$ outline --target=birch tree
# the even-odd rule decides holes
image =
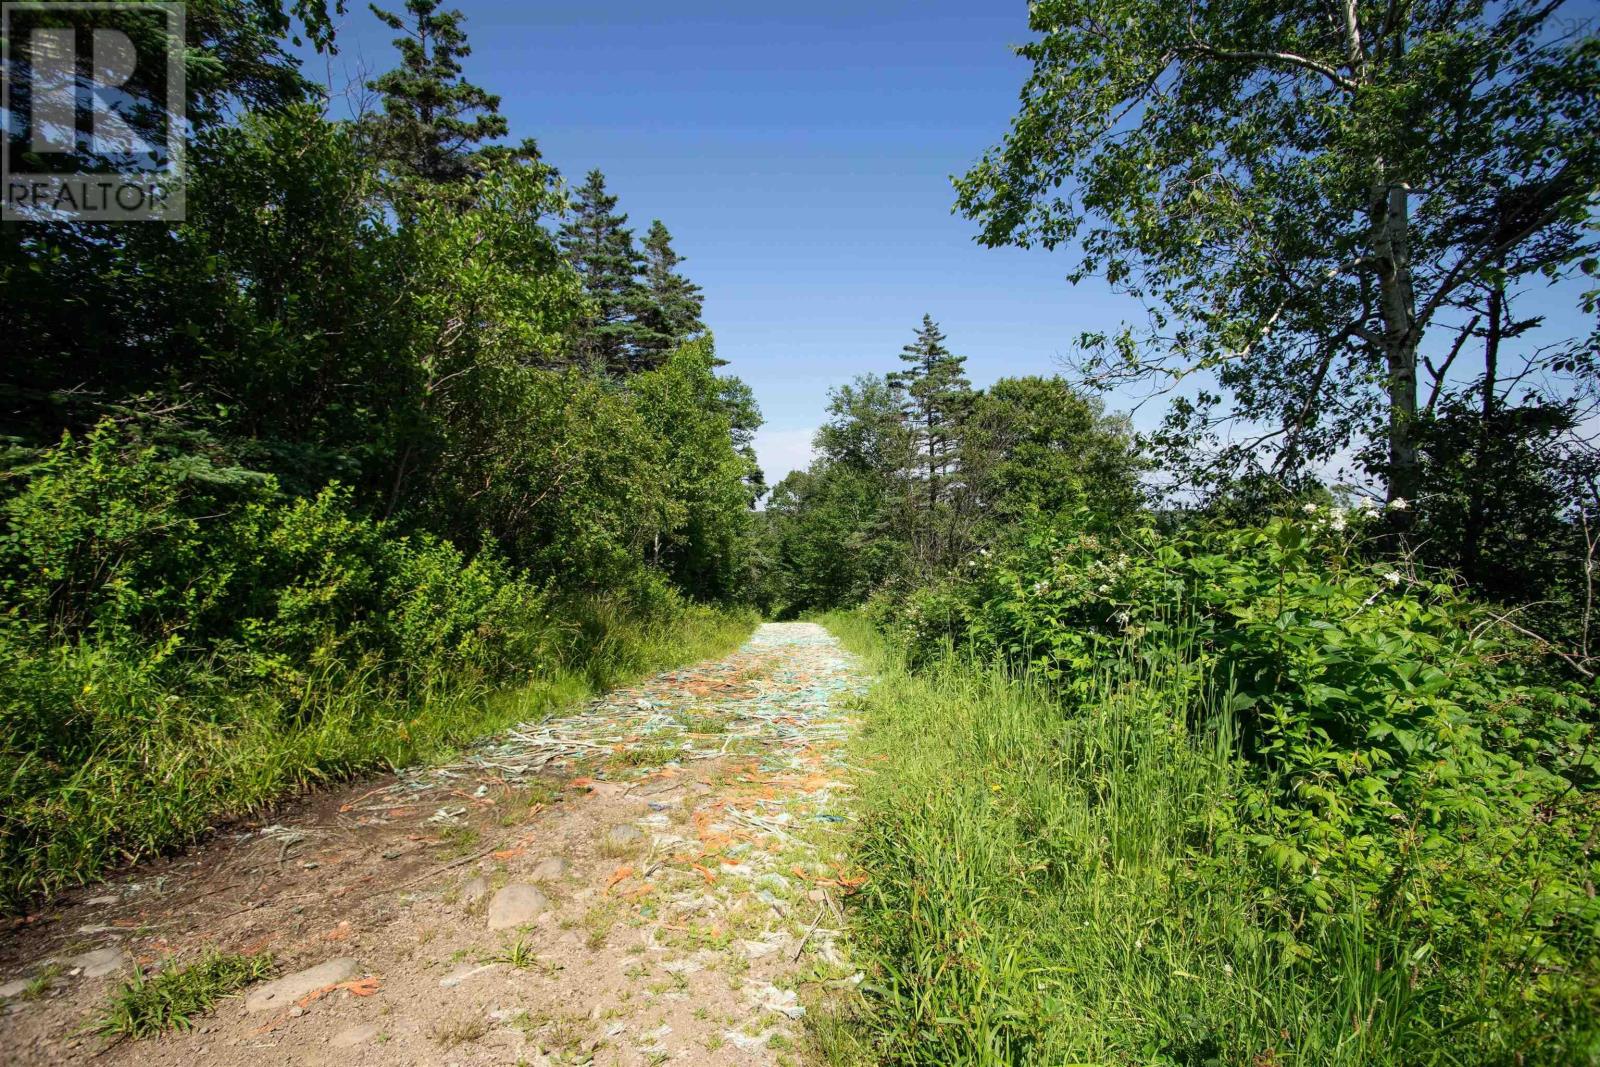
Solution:
[[[1419,358],[1443,357],[1461,330],[1457,314],[1471,292],[1594,270],[1594,206],[1600,163],[1600,46],[1578,5],[1552,0],[1213,0],[1040,0],[1029,8],[1036,38],[1018,50],[1034,67],[1005,140],[956,182],[959,209],[979,223],[982,244],[1075,248],[1072,281],[1099,275],[1148,304],[1149,324],[1082,338],[1086,374],[1103,384],[1141,377],[1171,385],[1199,372],[1200,388],[1179,390],[1168,422],[1169,440],[1190,440],[1233,418],[1250,427],[1217,456],[1225,468],[1261,456],[1272,471],[1287,478],[1369,435],[1381,444],[1373,467],[1391,501],[1414,498],[1420,489],[1416,434]]]

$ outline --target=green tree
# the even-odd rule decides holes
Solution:
[[[439,10],[440,0],[407,0],[402,15],[369,5],[380,21],[400,35],[393,42],[400,55],[400,65],[368,83],[382,97],[382,112],[366,117],[362,124],[376,158],[409,192],[460,182],[474,174],[481,143],[506,135],[509,124],[499,112],[500,98],[465,80],[461,60],[471,54],[460,10]]]
[[[1268,426],[1260,436],[1240,435],[1221,457],[1231,467],[1266,449],[1280,472],[1294,472],[1334,454],[1358,431],[1383,442],[1375,465],[1391,499],[1413,499],[1421,489],[1416,437],[1419,356],[1443,355],[1457,302],[1474,287],[1536,275],[1562,276],[1593,254],[1592,207],[1600,166],[1600,41],[1557,15],[1561,2],[1326,4],[1253,0],[1196,5],[1143,0],[1042,0],[1029,8],[1037,39],[1019,50],[1033,65],[1020,112],[1004,142],[957,182],[959,208],[980,223],[983,243],[1056,246],[1074,240],[1082,252],[1073,280],[1097,274],[1155,305],[1155,327],[1143,348],[1129,330],[1115,338],[1088,337],[1090,370],[1109,379],[1209,371],[1221,389],[1175,404],[1174,427],[1180,442],[1207,431],[1219,411]]]
[[[650,546],[647,559],[663,568],[688,594],[704,600],[727,599],[739,593],[745,573],[740,556],[749,548],[755,492],[751,483],[752,458],[738,449],[732,419],[737,410],[725,401],[730,394],[739,394],[715,374],[716,361],[710,337],[678,347],[660,367],[631,377],[628,390],[637,399],[640,415],[657,447],[657,485],[670,502],[669,520]],[[759,412],[738,411],[742,418],[759,423]]]
[[[640,364],[647,366],[656,365],[669,351],[705,331],[701,318],[703,299],[700,288],[677,270],[684,259],[674,250],[670,233],[660,220],[654,219],[641,246],[643,253],[643,282],[647,298],[641,314],[638,343]]]
[[[975,397],[972,414],[964,425],[962,446],[963,478],[982,534],[990,536],[1024,520],[1061,515],[1087,508],[1111,522],[1133,515],[1142,502],[1138,479],[1144,467],[1125,417],[1105,415],[1102,402],[1077,392],[1061,377],[1002,378]]]
[[[567,260],[578,272],[593,306],[578,335],[574,352],[580,364],[594,370],[621,376],[639,368],[640,315],[649,300],[640,280],[642,261],[624,213],[617,213],[617,197],[607,191],[604,174],[593,168],[576,192],[570,217],[560,228],[560,243]]]
[[[907,423],[901,392],[882,376],[867,375],[831,391],[827,419],[814,438],[818,455],[807,471],[794,471],[773,488],[763,516],[766,544],[778,576],[772,597],[779,612],[789,613],[855,604],[907,569],[916,504],[911,495],[920,491],[912,476],[917,459],[916,439]]]
[[[964,373],[965,357],[953,355],[945,345],[945,336],[930,315],[925,315],[915,340],[903,348],[900,358],[908,367],[889,376],[890,385],[898,392],[915,451],[915,475],[919,483],[920,517],[911,532],[914,553],[929,569],[946,563],[961,538],[958,526],[964,521],[954,505],[952,489],[961,469],[961,432],[974,395]]]

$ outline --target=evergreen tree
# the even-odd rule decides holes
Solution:
[[[644,265],[634,243],[632,231],[626,228],[627,214],[616,213],[617,197],[607,192],[603,172],[591,169],[584,184],[577,189],[571,219],[560,227],[560,242],[568,261],[580,275],[595,308],[582,327],[575,350],[579,362],[595,370],[621,375],[640,369],[641,315],[648,305],[648,295],[639,279]]]
[[[648,297],[639,338],[641,358],[649,365],[657,364],[667,352],[703,332],[704,326],[700,320],[703,304],[701,289],[676,270],[683,260],[672,247],[670,233],[660,220],[654,220],[642,244],[644,256],[644,282]]]
[[[439,11],[439,0],[406,0],[404,14],[391,13],[371,4],[371,10],[384,24],[401,34],[393,40],[401,58],[400,66],[369,82],[369,87],[382,95],[383,112],[365,119],[363,126],[377,158],[390,173],[404,184],[443,185],[471,178],[486,153],[491,159],[512,154],[537,161],[538,153],[530,140],[517,150],[503,147],[479,148],[480,143],[506,134],[507,122],[499,112],[500,98],[465,80],[460,61],[471,53],[462,25],[464,17],[459,10]]]
[[[908,368],[889,376],[899,396],[907,425],[912,432],[916,453],[915,462],[924,517],[912,539],[918,555],[926,565],[937,565],[954,539],[946,528],[953,519],[945,505],[960,467],[960,433],[974,395],[964,372],[965,357],[953,355],[945,345],[945,336],[930,315],[926,315],[914,341],[902,349],[901,358]]]

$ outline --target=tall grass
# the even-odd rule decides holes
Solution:
[[[326,662],[292,689],[200,664],[154,671],[122,650],[81,642],[53,646],[5,684],[61,695],[92,723],[92,754],[71,766],[55,765],[24,749],[0,742],[0,910],[13,910],[107,869],[195,838],[220,820],[249,813],[307,788],[364,773],[442,758],[457,746],[507,725],[535,718],[635,676],[726,651],[747,636],[756,621],[748,612],[691,607],[643,621],[609,600],[569,605],[539,671],[517,687],[499,688],[468,672],[434,672],[402,696],[386,664]]]
[[[869,965],[868,1012],[860,1026],[878,1062],[914,1064],[1317,1064],[1592,1062],[1594,1032],[1524,1042],[1500,1014],[1515,1012],[1516,993],[1482,981],[1483,1002],[1437,1010],[1464,985],[1418,977],[1406,931],[1374,927],[1363,914],[1334,915],[1317,929],[1289,929],[1272,884],[1248,861],[1234,814],[1247,767],[1236,755],[1225,695],[1185,670],[1181,648],[1161,659],[1127,657],[1104,665],[1072,713],[1027,678],[1008,677],[993,667],[948,657],[911,673],[858,615],[832,615],[824,622],[871,663],[880,679],[866,699],[860,758],[865,769],[856,852],[870,877],[853,913],[859,960]],[[1454,976],[1471,978],[1472,960],[1452,962]]]

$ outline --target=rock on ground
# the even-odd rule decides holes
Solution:
[[[507,929],[532,922],[549,909],[548,900],[540,890],[528,883],[513,883],[502,888],[491,899],[488,910],[488,929],[493,930]]]
[[[570,865],[567,860],[561,857],[549,857],[536,864],[530,873],[530,877],[536,881],[557,881],[565,878],[570,873]]]
[[[110,946],[76,956],[70,962],[73,967],[82,969],[83,976],[92,978],[105,976],[123,968],[128,962],[127,953],[121,947]]]
[[[285,976],[257,987],[248,992],[245,999],[245,1011],[250,1013],[287,1007],[299,998],[324,987],[349,980],[359,973],[359,965],[353,957],[341,957],[311,968]]]

